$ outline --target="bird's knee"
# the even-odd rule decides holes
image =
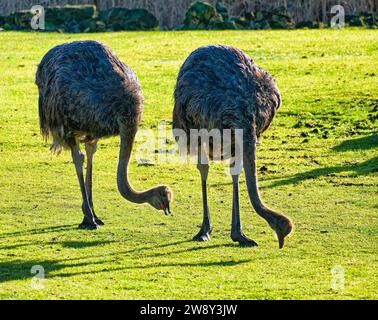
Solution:
[[[208,164],[197,164],[197,167],[201,175],[201,179],[206,181],[208,176],[210,165]]]
[[[202,172],[203,171],[209,171],[210,165],[207,163],[203,164],[199,163],[197,165],[197,169]]]
[[[240,175],[243,168],[243,163],[239,160],[241,159],[231,159],[230,166],[229,171],[230,169],[230,174],[232,177]]]
[[[208,163],[204,164],[199,164],[201,163],[197,164],[197,168],[201,174],[203,176],[207,176],[209,171],[210,165]]]
[[[85,145],[85,149],[88,155],[89,154],[94,154],[97,150],[97,143],[86,143]]]
[[[73,159],[74,163],[76,163],[82,166],[84,164],[85,158],[84,154],[80,151],[73,153]]]

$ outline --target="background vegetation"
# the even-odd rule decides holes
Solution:
[[[363,12],[378,12],[378,0],[275,0],[224,0],[223,2],[229,8],[231,15],[238,16],[245,10],[254,10],[258,7],[266,10],[270,10],[274,7],[285,6],[294,18],[296,22],[303,21],[313,21],[319,19],[324,20],[331,7],[336,4],[342,4],[345,8],[347,14],[353,14]],[[96,0],[100,10],[108,9],[112,7],[145,8],[154,14],[159,19],[161,26],[172,27],[177,26],[182,24],[187,10],[193,0]],[[13,12],[21,10],[30,9],[32,5],[36,4],[36,0],[0,0],[0,15],[7,15]],[[94,0],[41,0],[37,3],[47,6],[60,6],[70,4],[93,4]],[[215,4],[218,0],[208,0],[209,3]]]
[[[81,35],[10,32],[0,33],[0,260],[0,298],[39,298],[218,299],[336,299],[341,298],[377,299],[378,277],[378,136],[377,127],[378,97],[378,53],[377,30],[346,29],[342,30],[148,32],[128,32]],[[115,138],[102,141],[95,159],[94,196],[96,212],[107,224],[98,231],[89,232],[76,229],[82,218],[79,188],[69,151],[58,157],[53,156],[39,134],[36,87],[33,81],[37,66],[44,54],[56,44],[81,39],[96,39],[106,43],[138,73],[146,97],[143,127],[155,130],[159,120],[170,120],[173,106],[172,95],[178,70],[188,54],[199,46],[211,43],[234,45],[246,51],[259,64],[275,76],[283,96],[283,105],[272,126],[263,138],[258,151],[260,184],[263,198],[267,204],[290,215],[296,223],[296,230],[283,250],[278,250],[278,244],[267,224],[255,214],[249,202],[243,175],[241,181],[241,206],[245,232],[261,245],[255,248],[241,248],[230,241],[231,203],[231,180],[222,164],[212,165],[209,180],[209,202],[214,224],[213,240],[208,243],[194,243],[189,240],[198,230],[202,216],[200,179],[195,165],[161,164],[154,166],[139,166],[133,161],[130,174],[133,185],[139,190],[163,183],[170,185],[174,191],[173,216],[167,217],[146,205],[140,206],[125,201],[117,192],[116,173],[119,139]],[[43,265],[47,276],[44,290],[31,289],[33,265]],[[339,264],[345,271],[345,290],[331,290],[332,269]],[[175,145],[168,134],[169,149]]]

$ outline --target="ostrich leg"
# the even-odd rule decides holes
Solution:
[[[199,151],[198,156],[197,167],[201,175],[202,188],[203,208],[203,221],[202,226],[199,232],[192,240],[199,241],[209,241],[211,232],[213,227],[211,223],[207,200],[207,180],[209,169],[209,162],[206,154],[207,161],[202,161],[201,160],[201,156]],[[199,150],[205,152],[202,146]],[[208,162],[204,164],[203,162]]]
[[[80,149],[79,145],[76,143],[71,146],[71,151],[73,160],[76,170],[79,182],[82,195],[83,203],[82,209],[84,214],[83,222],[79,226],[79,228],[84,229],[98,229],[98,225],[96,224],[94,216],[88,198],[88,196],[84,179],[83,168],[84,160],[84,156]]]
[[[233,201],[232,216],[232,220],[231,237],[234,242],[238,242],[242,246],[257,246],[257,243],[245,236],[242,230],[242,227],[240,215],[239,187],[239,180],[241,168],[241,164],[235,163],[231,165],[232,169],[235,169],[235,166],[239,165],[240,170],[231,170],[233,185]]]
[[[96,141],[86,143],[85,146],[86,153],[87,157],[87,164],[85,181],[87,193],[88,195],[88,200],[92,210],[95,220],[95,222],[99,225],[104,225],[104,224],[96,215],[94,210],[92,192],[92,181],[93,161],[94,155],[97,150],[97,140],[94,140]],[[83,206],[84,208],[84,204],[83,202]]]

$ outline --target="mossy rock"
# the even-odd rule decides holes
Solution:
[[[234,21],[223,21],[218,23],[217,23],[210,26],[210,29],[217,30],[234,30],[238,29],[238,28]]]
[[[102,11],[99,15],[99,19],[104,22],[107,26],[109,28],[116,31],[121,30],[154,30],[159,28],[159,22],[155,16],[147,10],[143,9],[131,9],[115,7],[108,10]]]
[[[220,15],[215,15],[217,16],[214,16],[210,19],[209,24],[210,25],[212,25],[224,22],[224,21]]]
[[[90,19],[80,22],[80,26],[81,32],[89,33],[98,32],[103,32],[107,31],[107,27],[105,23],[102,21],[98,19]]]
[[[81,31],[79,25],[80,21],[87,19],[92,19],[95,13],[95,10],[93,6],[64,6],[66,7],[45,8],[45,30],[48,31],[73,32],[77,33]],[[33,16],[29,10],[15,12],[6,18],[5,16],[4,22],[10,26],[10,29],[19,30],[31,29],[31,20]]]
[[[279,16],[273,15],[269,21],[270,26],[274,29],[291,29],[295,27],[295,25],[294,21],[283,19]]]
[[[64,6],[66,7],[47,8],[45,12],[46,13],[45,26],[47,31],[55,31],[71,33],[88,32],[97,32],[125,30],[150,30],[159,28],[159,23],[155,16],[146,10],[142,9],[135,9],[131,10],[123,8],[113,8],[109,10],[101,12],[100,17],[95,17],[95,10],[93,6]],[[28,11],[21,11],[13,14],[4,20],[10,25],[12,29],[20,30],[25,29],[30,29],[30,22],[33,15]]]
[[[241,18],[234,18],[233,21],[238,29],[249,29],[251,26],[251,21],[248,20],[243,17],[239,17]]]
[[[269,22],[270,21],[264,20],[260,22],[260,29],[264,30],[271,29],[271,26]]]
[[[319,28],[320,26],[319,22],[317,21],[300,21],[302,22],[298,22],[295,26],[297,28],[307,28],[312,29]]]
[[[378,26],[378,17],[371,13],[365,12],[363,12],[358,15],[346,15],[345,17],[345,21],[349,26],[362,27],[371,27]]]
[[[80,23],[75,20],[70,20],[72,21],[68,21],[59,27],[58,31],[64,33],[66,32],[69,33],[78,33],[82,32],[81,28],[80,27]]]
[[[217,2],[215,8],[217,12],[221,15],[224,21],[227,21],[229,18],[229,14],[227,9],[225,5],[222,3],[218,1]]]
[[[241,17],[242,18],[251,22],[251,21],[255,20],[256,16],[255,18],[255,13],[252,11],[246,11],[248,12],[244,12]]]
[[[269,11],[257,10],[254,14],[250,13],[245,16],[246,20],[251,20],[251,28],[256,29],[271,29],[269,28],[278,29],[291,29],[295,27],[295,22],[294,20],[286,8],[281,6],[276,8]]]
[[[117,7],[115,7],[110,9],[99,12],[98,18],[103,21],[108,24],[109,24],[116,21],[123,21],[128,17],[129,9],[125,8]]]
[[[354,16],[349,19],[348,24],[350,26],[357,26],[355,27],[365,26],[365,24],[364,17],[356,16]]]
[[[272,28],[267,20],[262,20],[258,22],[252,21],[250,27],[251,29],[260,30],[267,30]]]
[[[84,20],[92,19],[95,14],[95,10],[94,6],[84,5],[86,6],[69,6],[50,8],[46,8],[45,13],[45,17],[46,23],[50,23],[52,25],[58,26],[62,26],[73,21],[79,23]]]
[[[7,17],[3,16],[0,16],[0,27],[4,26],[7,22]]]
[[[266,18],[269,22],[270,26],[274,29],[291,29],[295,27],[295,22],[291,15],[286,8],[281,6],[281,7],[276,8],[271,11],[267,14]]]
[[[126,20],[125,25],[125,30],[153,30],[158,29],[159,25],[159,21],[157,19],[153,14],[148,11],[144,9],[134,9],[129,11],[128,19]]]
[[[197,1],[191,5],[186,13],[184,23],[184,29],[206,29],[212,24],[218,24],[223,21],[222,17],[216,10],[212,5],[206,2]]]
[[[103,21],[99,20],[95,21],[95,31],[98,32],[103,32],[107,30],[107,26],[106,25]]]
[[[254,17],[254,21],[257,22],[261,21],[265,19],[265,13],[263,11],[259,10],[255,12]]]
[[[7,23],[6,23],[0,27],[4,28],[3,29],[8,31],[13,29],[13,26],[11,24]]]
[[[30,11],[22,11],[16,12],[7,17],[7,22],[10,26],[11,24],[12,29],[17,30],[31,29],[31,25],[30,25],[32,17],[32,15]]]
[[[92,19],[85,19],[87,20],[83,20],[79,23],[81,31],[84,32],[95,32],[96,30],[96,20]]]
[[[283,18],[286,18],[286,20],[292,20],[292,17],[288,10],[283,6],[281,6],[272,10],[271,13],[273,15],[279,16]]]
[[[378,17],[371,13],[361,13],[360,18],[363,21],[363,25],[369,27],[377,26],[378,24]]]

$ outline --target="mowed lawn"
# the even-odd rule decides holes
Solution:
[[[0,32],[0,298],[9,299],[282,299],[378,299],[378,121],[378,30],[345,29],[339,30],[184,32],[130,32],[74,35],[51,33]],[[241,206],[244,231],[260,245],[253,248],[241,248],[230,240],[232,197],[231,179],[222,163],[212,165],[209,178],[209,201],[214,227],[211,241],[207,243],[191,242],[192,236],[197,233],[202,220],[202,204],[200,179],[195,164],[163,163],[152,166],[138,166],[134,157],[131,165],[130,176],[133,186],[139,190],[165,183],[174,190],[173,216],[166,216],[147,205],[136,205],[124,200],[117,191],[116,174],[119,141],[117,137],[102,141],[95,158],[94,181],[94,201],[96,212],[107,224],[98,231],[84,231],[77,228],[82,219],[80,191],[69,151],[55,157],[39,134],[37,89],[34,83],[36,68],[43,55],[51,48],[61,43],[83,39],[96,39],[109,45],[139,76],[145,98],[145,109],[142,127],[156,132],[160,120],[170,121],[173,107],[172,95],[179,68],[189,54],[200,45],[219,43],[240,47],[276,78],[283,97],[283,105],[270,129],[266,132],[258,149],[259,176],[262,196],[266,204],[291,216],[296,226],[295,233],[287,240],[285,248],[280,251],[272,230],[254,211],[247,196],[244,173],[241,178]],[[38,265],[43,267],[46,277],[43,289],[37,286],[31,268]],[[174,146],[167,121],[168,149]],[[344,273],[344,289],[340,284]]]

